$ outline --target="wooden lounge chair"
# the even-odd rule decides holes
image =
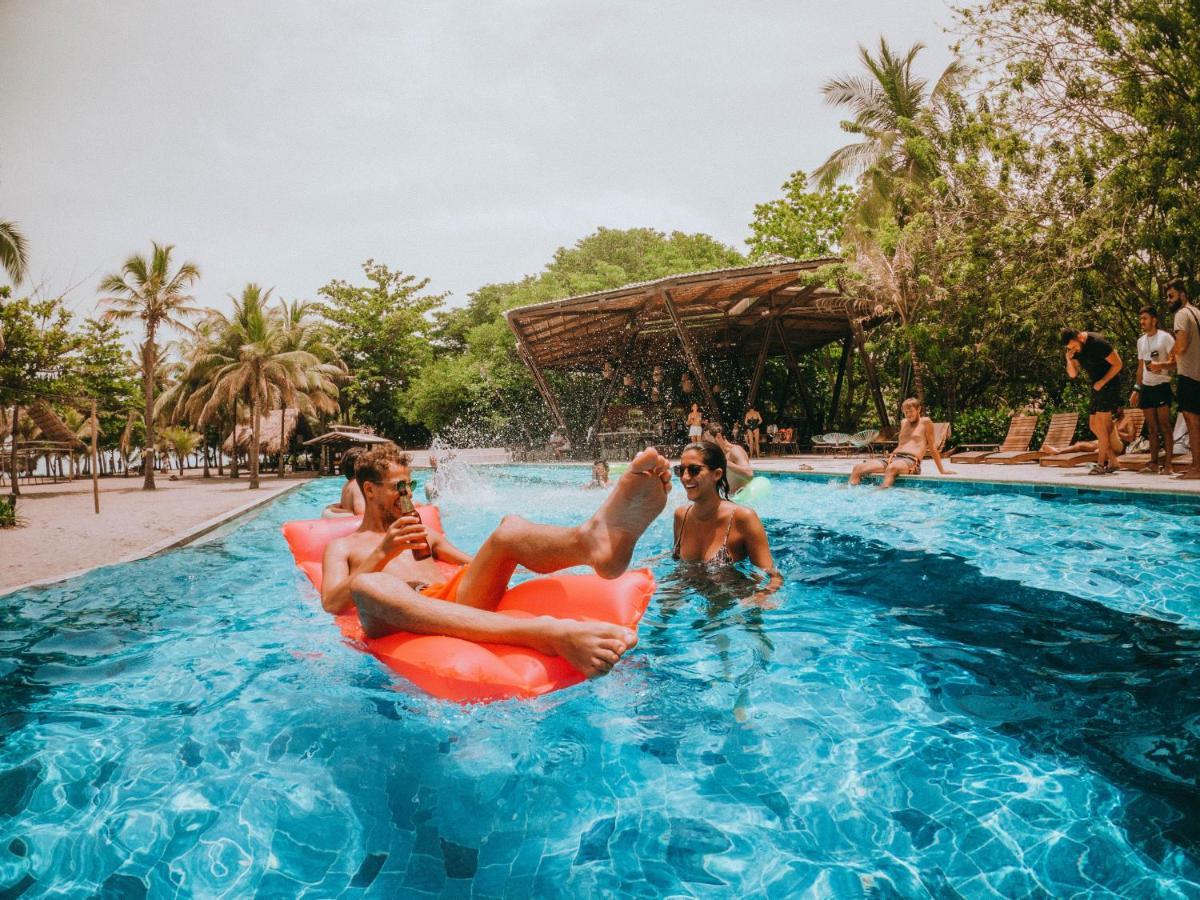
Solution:
[[[1136,471],[1150,465],[1150,455],[1147,451],[1137,453],[1119,455],[1117,462],[1119,469]],[[1191,454],[1186,451],[1172,455],[1172,467],[1176,472],[1191,465]]]
[[[1037,422],[1037,415],[1015,415],[1011,418],[1008,432],[1002,444],[963,445],[966,450],[952,455],[950,460],[956,464],[975,464],[987,461],[995,453],[1024,453],[1028,452]]]
[[[1069,445],[1072,441],[1078,421],[1078,414],[1071,412],[1053,414],[1041,447],[1037,450],[1009,451],[1001,451],[986,458],[983,462],[991,464],[1014,464],[1035,462],[1048,456],[1046,447],[1057,447]]]
[[[934,443],[940,453],[945,448],[951,431],[951,427],[949,422],[933,422],[934,434]],[[925,454],[924,458],[930,458],[931,454],[928,449]]]
[[[1054,467],[1070,467],[1098,462],[1098,453],[1094,451],[1081,451],[1070,453],[1062,453],[1043,456],[1040,461],[1041,466]],[[1140,409],[1127,409],[1127,413],[1136,426],[1136,433],[1140,434],[1144,424],[1144,412]],[[1049,446],[1058,446],[1050,442]],[[1048,432],[1047,443],[1050,437]],[[1067,444],[1071,443],[1068,439]]]

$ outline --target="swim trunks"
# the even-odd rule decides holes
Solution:
[[[1187,376],[1179,375],[1177,394],[1179,411],[1194,414],[1200,414],[1200,382]]]
[[[688,433],[690,438],[699,439],[702,434],[702,426],[698,425],[690,425]]]
[[[1114,377],[1098,391],[1092,389],[1090,399],[1089,414],[1100,413],[1115,413],[1122,404],[1121,390],[1118,377]]]
[[[1162,407],[1171,407],[1172,398],[1170,382],[1157,384],[1144,384],[1138,395],[1138,407],[1142,409],[1152,409]]]
[[[920,461],[914,455],[903,452],[898,452],[893,455],[893,461],[902,460],[906,462],[908,466],[908,472],[905,474],[918,474],[920,471]]]
[[[432,598],[452,602],[457,602],[458,587],[468,567],[462,565],[448,581],[425,586],[418,590],[421,594]]]

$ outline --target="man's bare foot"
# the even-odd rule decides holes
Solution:
[[[651,447],[638,454],[617,482],[612,492],[592,518],[581,527],[581,535],[589,547],[589,562],[598,575],[605,578],[616,578],[626,570],[638,539],[664,508],[672,484],[668,460]]]
[[[600,622],[558,619],[552,621],[547,637],[546,650],[565,659],[588,678],[594,678],[608,673],[623,654],[634,647],[637,642],[636,634],[623,626]]]

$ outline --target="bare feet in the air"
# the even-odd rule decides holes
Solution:
[[[604,578],[617,578],[627,567],[637,541],[651,523],[664,509],[671,486],[669,462],[651,446],[636,456],[617,482],[612,492],[592,518],[581,530],[584,540],[589,543],[590,565]]]
[[[560,619],[555,621],[547,639],[547,649],[565,659],[588,678],[594,678],[608,673],[624,653],[633,648],[637,642],[636,634],[628,628],[608,623]]]

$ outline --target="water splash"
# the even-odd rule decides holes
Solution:
[[[493,497],[495,492],[493,487],[479,475],[471,465],[459,457],[456,448],[452,446],[439,435],[434,437],[429,449],[429,462],[432,469],[426,485],[426,495],[428,500],[442,505],[466,502],[476,502]]]

